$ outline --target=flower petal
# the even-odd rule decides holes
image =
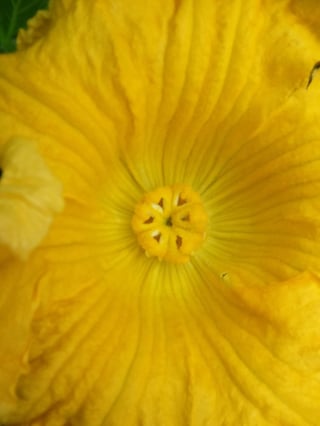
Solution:
[[[157,262],[148,268],[132,257],[124,266],[135,272],[130,282],[123,282],[120,271],[112,273],[112,279],[118,279],[118,286],[108,285],[98,279],[97,274],[89,287],[71,298],[38,308],[32,330],[33,344],[29,353],[30,370],[21,376],[17,388],[18,404],[14,414],[4,418],[9,422],[23,422],[33,419],[43,425],[55,423],[63,426],[67,422],[82,425],[162,424],[175,425],[189,423],[196,426],[206,424],[230,424],[288,426],[316,425],[319,414],[318,400],[320,395],[319,335],[320,281],[316,276],[309,274],[302,275],[293,280],[265,287],[263,292],[256,288],[238,287],[218,290],[213,280],[202,281],[191,267],[160,268]],[[292,306],[296,308],[292,317]],[[136,269],[130,264],[136,262]]]
[[[207,253],[202,252],[217,274],[228,273],[228,277],[232,280],[234,275],[241,274],[243,279],[260,283],[287,279],[308,269],[318,269],[319,237],[319,210],[320,156],[320,135],[318,131],[318,114],[315,104],[319,85],[314,81],[314,86],[306,93],[291,98],[262,125],[251,138],[242,143],[238,143],[238,132],[229,135],[229,145],[221,148],[220,154],[224,161],[213,174],[215,179],[204,195],[207,208],[211,215],[206,247]],[[212,257],[216,261],[212,265]]]
[[[0,418],[2,423],[56,425],[180,425],[316,426],[319,418],[319,276],[304,271],[318,266],[319,163],[317,79],[305,90],[320,45],[309,30],[301,24],[286,2],[185,0],[157,2],[57,0],[51,6],[51,24],[45,36],[18,54],[0,58],[1,145],[16,133],[36,142],[39,151],[65,188],[66,207],[25,267],[21,262],[4,259],[0,311],[2,323],[9,322],[11,304],[15,312],[11,337],[2,326],[3,349],[0,359],[4,372],[0,385]],[[191,185],[203,196],[211,221],[205,247],[186,265],[168,265],[146,258],[135,242],[130,223],[135,203],[144,191],[179,182]]]
[[[47,10],[39,10],[34,17],[31,18],[27,23],[27,29],[21,28],[17,36],[17,49],[20,50],[24,49],[30,46],[35,42],[43,37],[43,36],[48,30],[50,22],[50,12]]]
[[[1,366],[0,383],[0,417],[2,422],[4,414],[16,410],[17,405],[16,386],[19,377],[29,371],[28,356],[27,356],[30,344],[30,326],[39,301],[39,295],[37,291],[37,285],[40,279],[42,272],[38,262],[30,269],[30,265],[18,263],[12,259],[1,262],[1,281],[0,304],[0,337],[1,341],[0,362]]]
[[[19,138],[15,138],[8,142],[3,148],[0,159],[1,167],[3,171],[0,184],[0,243],[9,247],[13,253],[25,259],[33,249],[38,246],[46,234],[55,214],[63,210],[63,201],[61,184],[52,174],[32,143]]]
[[[313,32],[317,36],[318,40],[320,36],[319,27],[319,21],[320,17],[318,5],[315,0],[289,0],[288,3],[289,8],[294,14],[299,22]]]

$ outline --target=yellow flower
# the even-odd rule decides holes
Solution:
[[[116,0],[53,0],[48,14],[38,14],[19,38],[20,52],[0,57],[0,263],[0,424],[34,426],[318,426],[320,416],[320,237],[320,85],[315,64],[320,58],[320,14],[316,0],[234,0],[230,1],[210,0]]]

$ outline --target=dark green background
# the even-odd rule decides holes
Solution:
[[[19,28],[27,26],[26,25],[27,20],[35,14],[37,10],[47,8],[48,0],[0,0],[0,53],[15,51],[15,39]]]

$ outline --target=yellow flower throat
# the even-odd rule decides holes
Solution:
[[[181,184],[171,186],[161,187],[151,192],[145,194],[136,206],[132,222],[132,227],[135,233],[140,246],[144,249],[147,256],[152,256],[174,263],[184,263],[188,261],[193,252],[201,246],[205,238],[205,234],[208,218],[199,195],[190,187],[182,184]]]

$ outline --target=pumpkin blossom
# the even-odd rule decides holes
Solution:
[[[0,56],[0,287],[0,425],[43,426],[318,426],[320,415],[320,125],[320,82],[317,74],[320,51],[320,13],[315,0],[234,0],[227,2],[215,0],[112,1],[52,0],[48,12],[39,12],[19,34],[17,53]]]

